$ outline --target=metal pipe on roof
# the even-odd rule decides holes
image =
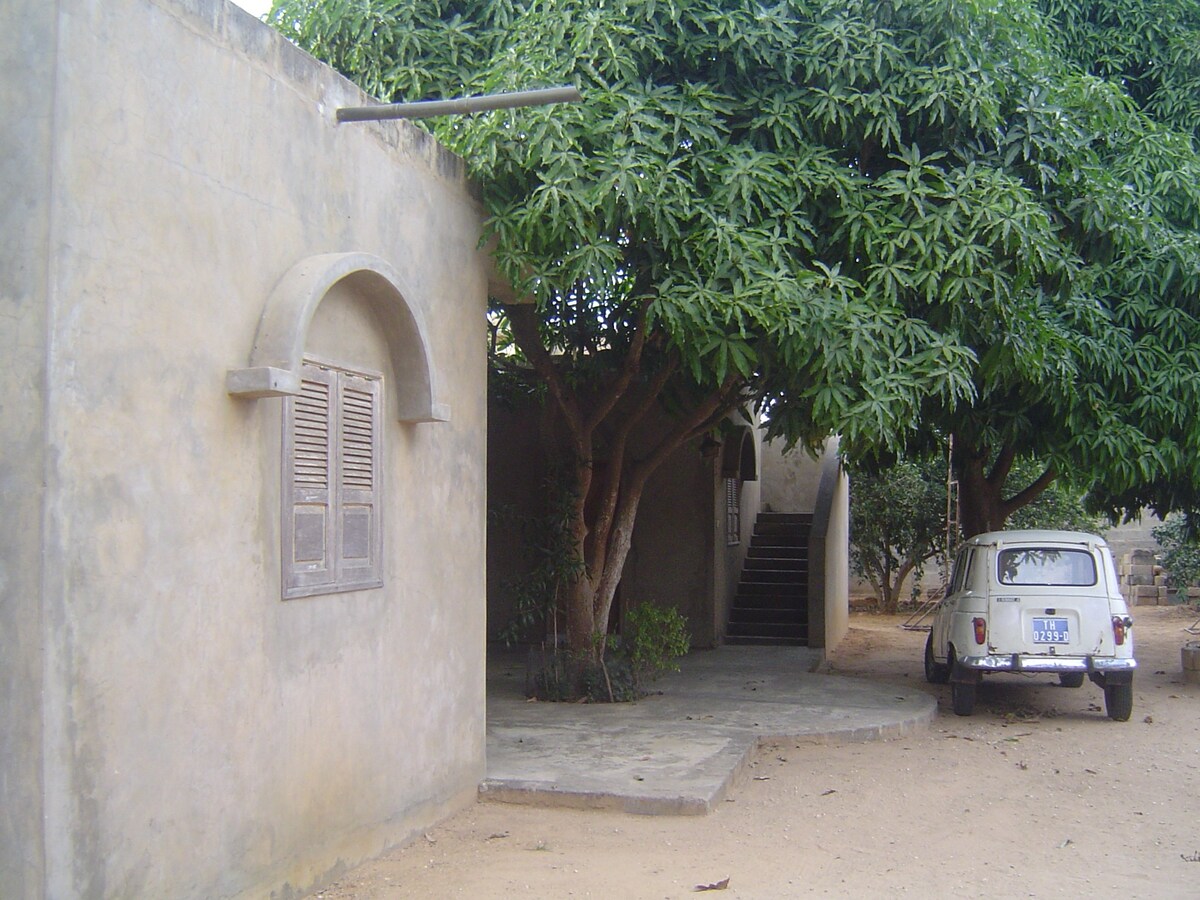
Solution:
[[[338,122],[417,118],[450,115],[460,115],[492,110],[572,102],[579,102],[583,99],[577,88],[572,85],[552,88],[468,97],[453,99],[339,108],[336,114]]]

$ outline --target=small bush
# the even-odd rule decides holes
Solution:
[[[625,633],[620,641],[619,652],[628,658],[635,685],[640,689],[646,682],[657,678],[666,672],[679,670],[678,660],[690,650],[690,639],[684,617],[674,608],[661,607],[652,603],[639,603],[628,610],[625,622]]]
[[[548,701],[626,702],[635,700],[646,693],[644,686],[668,671],[679,671],[678,659],[691,649],[685,618],[675,609],[644,603],[632,607],[626,615],[624,635],[609,637],[602,664],[595,664],[587,654],[574,653],[563,648],[531,650],[527,664],[527,692],[529,696]]]

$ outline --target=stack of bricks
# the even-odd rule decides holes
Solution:
[[[1132,606],[1167,605],[1169,601],[1166,577],[1161,566],[1157,564],[1155,555],[1151,550],[1137,549],[1126,555],[1122,561],[1120,576],[1122,590],[1125,595],[1127,603]]]
[[[1125,555],[1119,566],[1120,584],[1122,592],[1130,606],[1168,605],[1185,602],[1192,604],[1200,603],[1200,587],[1192,586],[1183,591],[1168,587],[1166,574],[1152,550],[1138,549]]]

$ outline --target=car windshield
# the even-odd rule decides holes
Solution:
[[[1035,547],[1001,549],[998,560],[998,577],[1001,584],[1016,585],[1070,586],[1091,586],[1097,583],[1097,571],[1092,553],[1083,550]]]

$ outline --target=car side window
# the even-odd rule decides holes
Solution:
[[[961,548],[955,562],[954,571],[950,589],[950,593],[956,593],[962,590],[967,581],[973,556],[970,548]]]

